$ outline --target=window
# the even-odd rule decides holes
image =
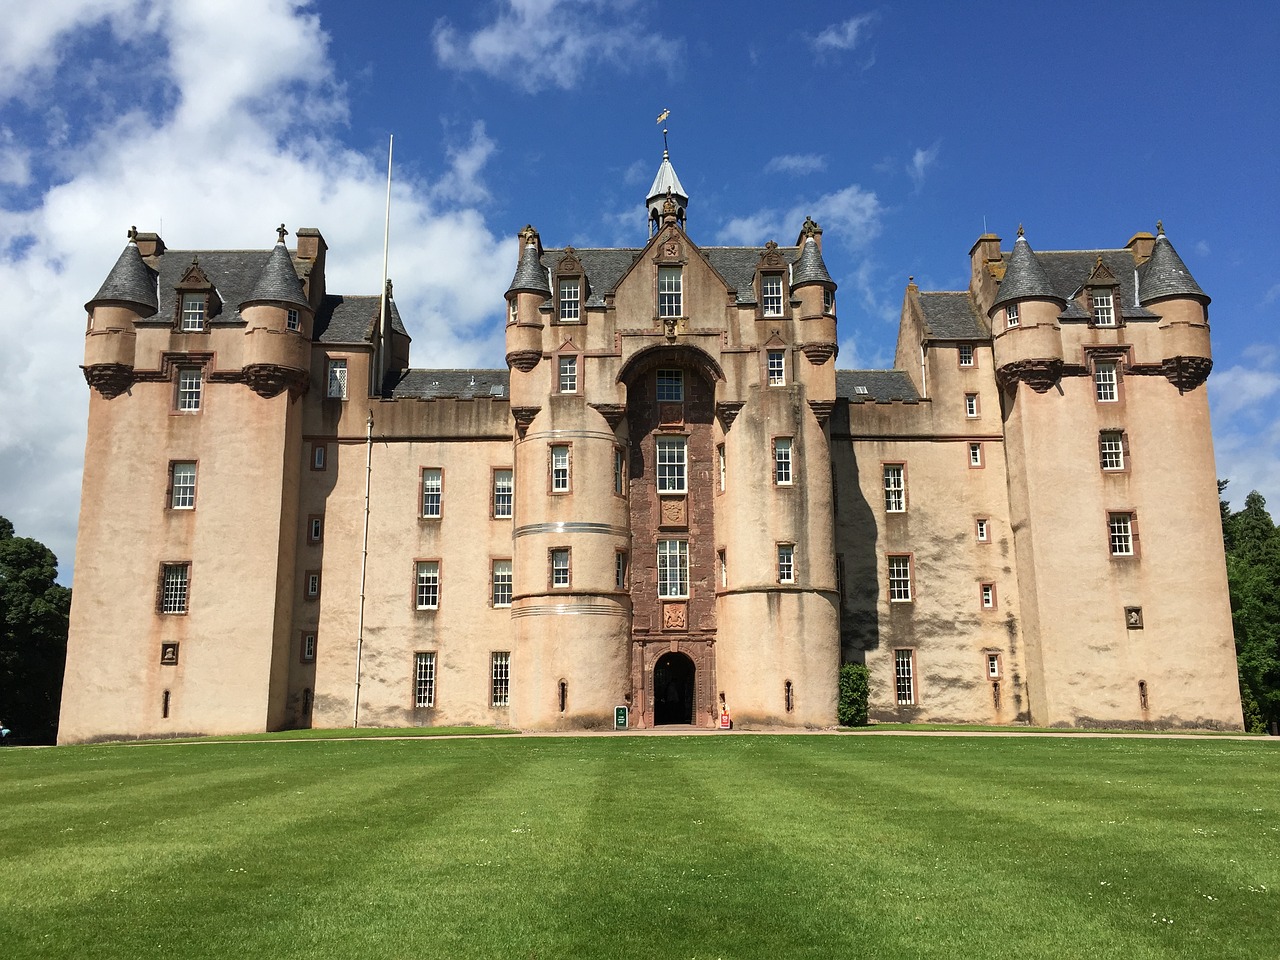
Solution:
[[[1108,515],[1108,519],[1110,542],[1110,552],[1112,556],[1133,556],[1135,552],[1135,539],[1133,517],[1131,513],[1113,513]]]
[[[493,515],[495,519],[510,519],[513,514],[513,471],[509,469],[499,469],[493,471]]]
[[[794,544],[778,544],[777,549],[778,571],[778,579],[780,583],[795,583],[794,553]]]
[[[989,542],[989,521],[985,518],[977,518],[975,522],[976,530],[976,538],[978,542]]]
[[[783,284],[781,274],[764,274],[761,279],[761,290],[762,310],[764,317],[781,316],[783,312]]]
[[[659,493],[685,493],[687,488],[687,440],[683,437],[658,437],[656,442],[657,464],[657,487]]]
[[[624,496],[626,488],[625,486],[626,472],[625,453],[622,448],[615,448],[614,452],[613,469],[613,491],[616,496]]]
[[[1119,431],[1104,431],[1100,433],[1099,446],[1101,469],[1105,471],[1120,471],[1125,469],[1125,459],[1123,433]]]
[[[959,364],[962,367],[974,367],[974,347],[970,344],[961,344],[958,346]]]
[[[162,580],[160,612],[166,614],[185,614],[188,610],[188,600],[190,569],[190,563],[162,564]]]
[[[319,515],[313,515],[308,518],[307,533],[308,542],[313,543],[320,543],[323,539],[323,517]]]
[[[983,455],[982,444],[977,442],[972,442],[968,444],[968,460],[970,468],[981,468],[983,465]]]
[[[718,562],[720,583],[721,587],[727,589],[728,584],[727,571],[727,564],[726,551],[722,549],[718,551]]]
[[[785,352],[780,350],[768,350],[767,355],[767,377],[769,386],[782,386],[786,384],[785,373]]]
[[[550,551],[550,578],[552,588],[568,588],[571,582],[570,577],[571,573],[570,566],[570,548],[555,548]]]
[[[626,578],[628,563],[628,554],[624,551],[617,551],[615,554],[615,588],[621,590],[626,588]]]
[[[559,392],[563,394],[577,393],[577,356],[559,356]]]
[[[891,602],[908,602],[912,600],[911,565],[911,557],[907,555],[892,555],[888,558],[889,584],[889,598]]]
[[[195,500],[197,469],[195,462],[180,461],[171,463],[170,468],[170,508],[187,510],[195,508]]]
[[[518,319],[518,298],[514,296],[509,299],[508,316],[507,321],[508,325],[517,323]]]
[[[321,584],[321,578],[320,571],[308,571],[304,574],[305,590],[305,596],[307,600],[317,600],[320,594]]]
[[[491,702],[493,707],[505,707],[509,705],[510,699],[510,652],[493,652],[491,656]]]
[[[988,653],[986,656],[987,670],[987,676],[991,679],[998,679],[1000,676],[1000,655],[997,653]]]
[[[1011,303],[1006,306],[1005,310],[1006,328],[1018,327],[1020,321],[1019,316],[1019,306],[1015,303]]]
[[[1100,402],[1115,402],[1118,398],[1118,378],[1117,363],[1113,361],[1098,361],[1095,366],[1094,376],[1096,400]]]
[[[823,293],[823,309],[825,314],[830,315],[835,313],[835,291],[828,288],[824,288]]]
[[[552,445],[550,449],[551,489],[552,493],[568,492],[570,488],[570,447],[566,445]]]
[[[895,681],[897,701],[898,705],[914,705],[916,701],[914,688],[913,651],[909,650],[895,650]]]
[[[885,511],[890,513],[905,512],[905,464],[885,464],[883,468],[884,494]]]
[[[512,604],[513,588],[512,560],[508,559],[493,561],[491,571],[491,598],[493,607],[508,607]]]
[[[656,397],[659,402],[682,402],[684,398],[684,390],[683,371],[679,369],[661,369],[657,371],[656,386]]]
[[[205,329],[206,309],[206,294],[189,294],[182,294],[181,332],[201,332]]]
[[[332,359],[328,360],[327,379],[327,397],[346,400],[348,395],[347,384],[347,360],[341,359]]]
[[[300,317],[297,309],[288,308],[286,314],[286,325],[288,330],[297,332],[300,328]]]
[[[967,418],[975,418],[979,416],[979,398],[977,393],[969,393],[965,395],[965,409]]]
[[[658,267],[658,306],[660,318],[678,318],[683,315],[682,300],[682,271],[680,267]]]
[[[440,595],[439,561],[418,561],[416,565],[416,608],[422,610],[437,609],[439,605]]]
[[[314,662],[316,657],[316,634],[312,633],[303,633],[300,650],[300,658],[301,662]]]
[[[435,652],[417,652],[415,656],[414,681],[414,708],[430,708],[435,706]]]
[[[580,318],[580,282],[578,278],[571,278],[559,280],[559,321],[564,322],[578,322]]]
[[[724,443],[717,445],[717,460],[718,482],[718,488],[720,492],[724,492],[726,488],[727,475],[726,452]]]
[[[442,468],[423,468],[422,473],[422,510],[421,517],[429,519],[439,519],[442,515]]]
[[[312,452],[312,470],[322,470],[326,469],[326,460],[327,448],[325,444],[319,443],[313,445]]]
[[[837,553],[836,558],[836,578],[837,596],[839,605],[843,606],[845,595],[845,561],[843,555]]]
[[[792,438],[779,437],[774,439],[774,480],[777,485],[790,485],[792,481]]]
[[[982,583],[980,586],[981,605],[983,609],[992,610],[996,608],[996,592],[994,583]]]
[[[177,409],[182,412],[194,412],[201,410],[202,390],[202,370],[198,367],[183,367],[178,369],[177,404]]]
[[[684,540],[658,540],[658,595],[663,598],[683,598],[689,596],[689,573],[688,542]]]
[[[1112,327],[1116,325],[1113,304],[1113,296],[1110,289],[1094,289],[1092,293],[1092,299],[1095,325],[1101,327]]]

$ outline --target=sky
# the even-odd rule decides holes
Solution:
[[[388,139],[395,141],[389,270],[418,367],[503,366],[503,295],[516,266],[518,230],[532,222],[547,246],[640,246],[647,238],[645,195],[661,159],[664,109],[671,159],[689,196],[688,233],[702,245],[794,243],[806,214],[824,226],[824,260],[839,286],[840,368],[891,367],[904,288],[910,275],[925,289],[965,289],[971,244],[988,229],[1011,244],[1021,223],[1034,249],[1117,248],[1158,221],[1212,302],[1215,369],[1208,382],[1218,467],[1236,507],[1255,488],[1280,509],[1280,197],[1277,178],[1280,137],[1280,5],[1256,3],[1018,3],[976,8],[966,4],[735,0],[732,5],[644,0],[482,0],[452,4],[397,0],[40,0],[0,0],[0,476],[0,514],[58,553],[62,583],[71,583],[88,398],[82,375],[84,310],[124,246],[127,228],[159,232],[171,248],[270,248],[278,225],[319,227],[327,241],[330,291],[375,294],[380,285]]]

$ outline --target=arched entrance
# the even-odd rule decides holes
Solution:
[[[654,685],[654,725],[692,724],[695,704],[696,670],[693,661],[686,655],[676,652],[669,652],[658,659],[653,671]]]

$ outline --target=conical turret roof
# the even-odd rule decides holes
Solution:
[[[689,199],[680,182],[669,159],[668,153],[664,149],[664,154],[651,188],[646,198],[646,202],[650,205],[662,202],[669,189],[674,199],[680,202],[682,206],[686,206]]]
[[[1050,279],[1020,229],[995,301],[992,305],[992,309],[1006,302],[1023,299],[1049,299],[1065,305],[1065,301],[1054,289]]]
[[[1158,234],[1151,256],[1139,269],[1139,289],[1140,301],[1143,305],[1169,297],[1192,297],[1208,303],[1210,299],[1199,286],[1161,229]]]
[[[310,305],[306,298],[302,283],[298,276],[291,257],[282,239],[274,247],[251,293],[241,305],[253,302],[264,301],[293,304],[310,309]]]
[[[145,308],[144,316],[154,315],[158,309],[158,302],[155,275],[142,259],[138,247],[131,234],[129,241],[94,298],[84,305],[90,310],[95,303],[107,301],[127,302]]]
[[[835,285],[826,268],[814,236],[807,236],[804,242],[801,254],[794,264],[792,270],[792,288],[818,283],[831,286],[834,290]]]
[[[526,227],[525,235],[526,241],[522,249],[520,259],[512,281],[507,290],[507,294],[523,292],[537,293],[546,296],[552,295],[546,273],[540,261],[537,236],[531,227]]]

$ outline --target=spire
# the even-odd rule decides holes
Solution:
[[[287,232],[283,224],[277,229],[278,239],[252,291],[242,304],[259,301],[295,304],[310,309],[310,304],[306,298],[302,283],[298,276],[291,257],[284,243],[284,237]]]
[[[150,317],[158,311],[158,303],[155,275],[143,260],[136,242],[137,228],[132,226],[128,232],[128,242],[108,276],[93,299],[86,303],[86,310],[92,309],[94,304],[105,301],[125,302],[145,308],[141,315]]]
[[[519,233],[523,243],[520,259],[513,279],[507,291],[508,295],[521,292],[537,293],[550,297],[551,291],[547,277],[540,258],[541,250],[539,236],[536,230],[529,224]]]
[[[1006,302],[1023,299],[1046,299],[1055,301],[1065,306],[1065,300],[1057,293],[1027,240],[1020,224],[1017,238],[1004,275],[999,287],[992,309]]]
[[[802,250],[792,269],[792,277],[791,284],[793,289],[817,283],[829,286],[833,291],[836,286],[825,266],[816,238],[823,231],[811,218],[807,218],[801,232]]]
[[[1188,297],[1198,299],[1207,304],[1210,299],[1198,285],[1164,233],[1162,222],[1158,222],[1156,239],[1150,258],[1138,268],[1140,304],[1145,305],[1154,301],[1171,297]]]
[[[689,199],[670,161],[667,149],[664,147],[663,158],[646,199],[648,209],[651,237],[662,222],[662,206],[669,192],[676,206],[676,216],[678,224],[683,228],[686,217],[686,210]]]

